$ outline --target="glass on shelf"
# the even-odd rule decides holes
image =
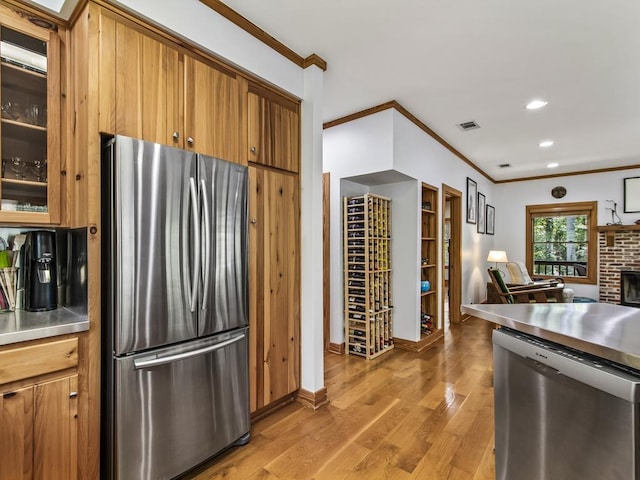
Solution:
[[[2,104],[2,111],[1,109],[2,118],[6,119],[11,120],[17,121],[20,116],[21,107],[19,103],[14,102],[10,101],[7,101]]]
[[[16,179],[23,180],[26,178],[25,171],[26,166],[22,158],[18,156],[11,157],[10,169],[13,175]]]
[[[47,182],[47,166],[46,161],[34,160],[31,169],[36,181],[43,183]]]

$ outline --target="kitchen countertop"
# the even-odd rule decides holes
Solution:
[[[0,345],[5,345],[25,341],[84,331],[89,330],[89,322],[86,314],[79,314],[62,306],[54,310],[43,312],[30,312],[23,310],[18,310],[14,312],[0,313]]]
[[[526,333],[640,370],[640,309],[632,307],[601,303],[587,303],[581,304],[567,303],[545,304],[470,304],[461,306],[462,312],[521,332]]]

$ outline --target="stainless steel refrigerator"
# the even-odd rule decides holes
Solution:
[[[104,139],[102,165],[102,199],[103,339],[102,458],[101,463],[102,477],[121,480],[164,479],[174,478],[232,445],[249,441],[247,274],[247,167],[182,150],[121,136]]]

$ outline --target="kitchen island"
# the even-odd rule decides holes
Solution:
[[[574,304],[570,303],[552,303],[550,304],[479,304],[462,305],[460,311],[484,320],[566,346],[615,362],[640,370],[640,309],[613,304],[595,303]]]
[[[640,434],[640,310],[618,305],[592,304],[541,304],[463,305],[461,311],[502,326],[493,332],[493,346],[496,478],[502,480],[561,479],[565,480],[640,479],[640,468],[636,448]]]

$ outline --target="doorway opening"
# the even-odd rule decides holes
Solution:
[[[461,251],[462,229],[462,192],[443,183],[442,190],[442,200],[443,208],[441,237],[442,253],[442,299],[443,325],[446,329],[450,323],[461,323],[460,309],[461,301]]]

